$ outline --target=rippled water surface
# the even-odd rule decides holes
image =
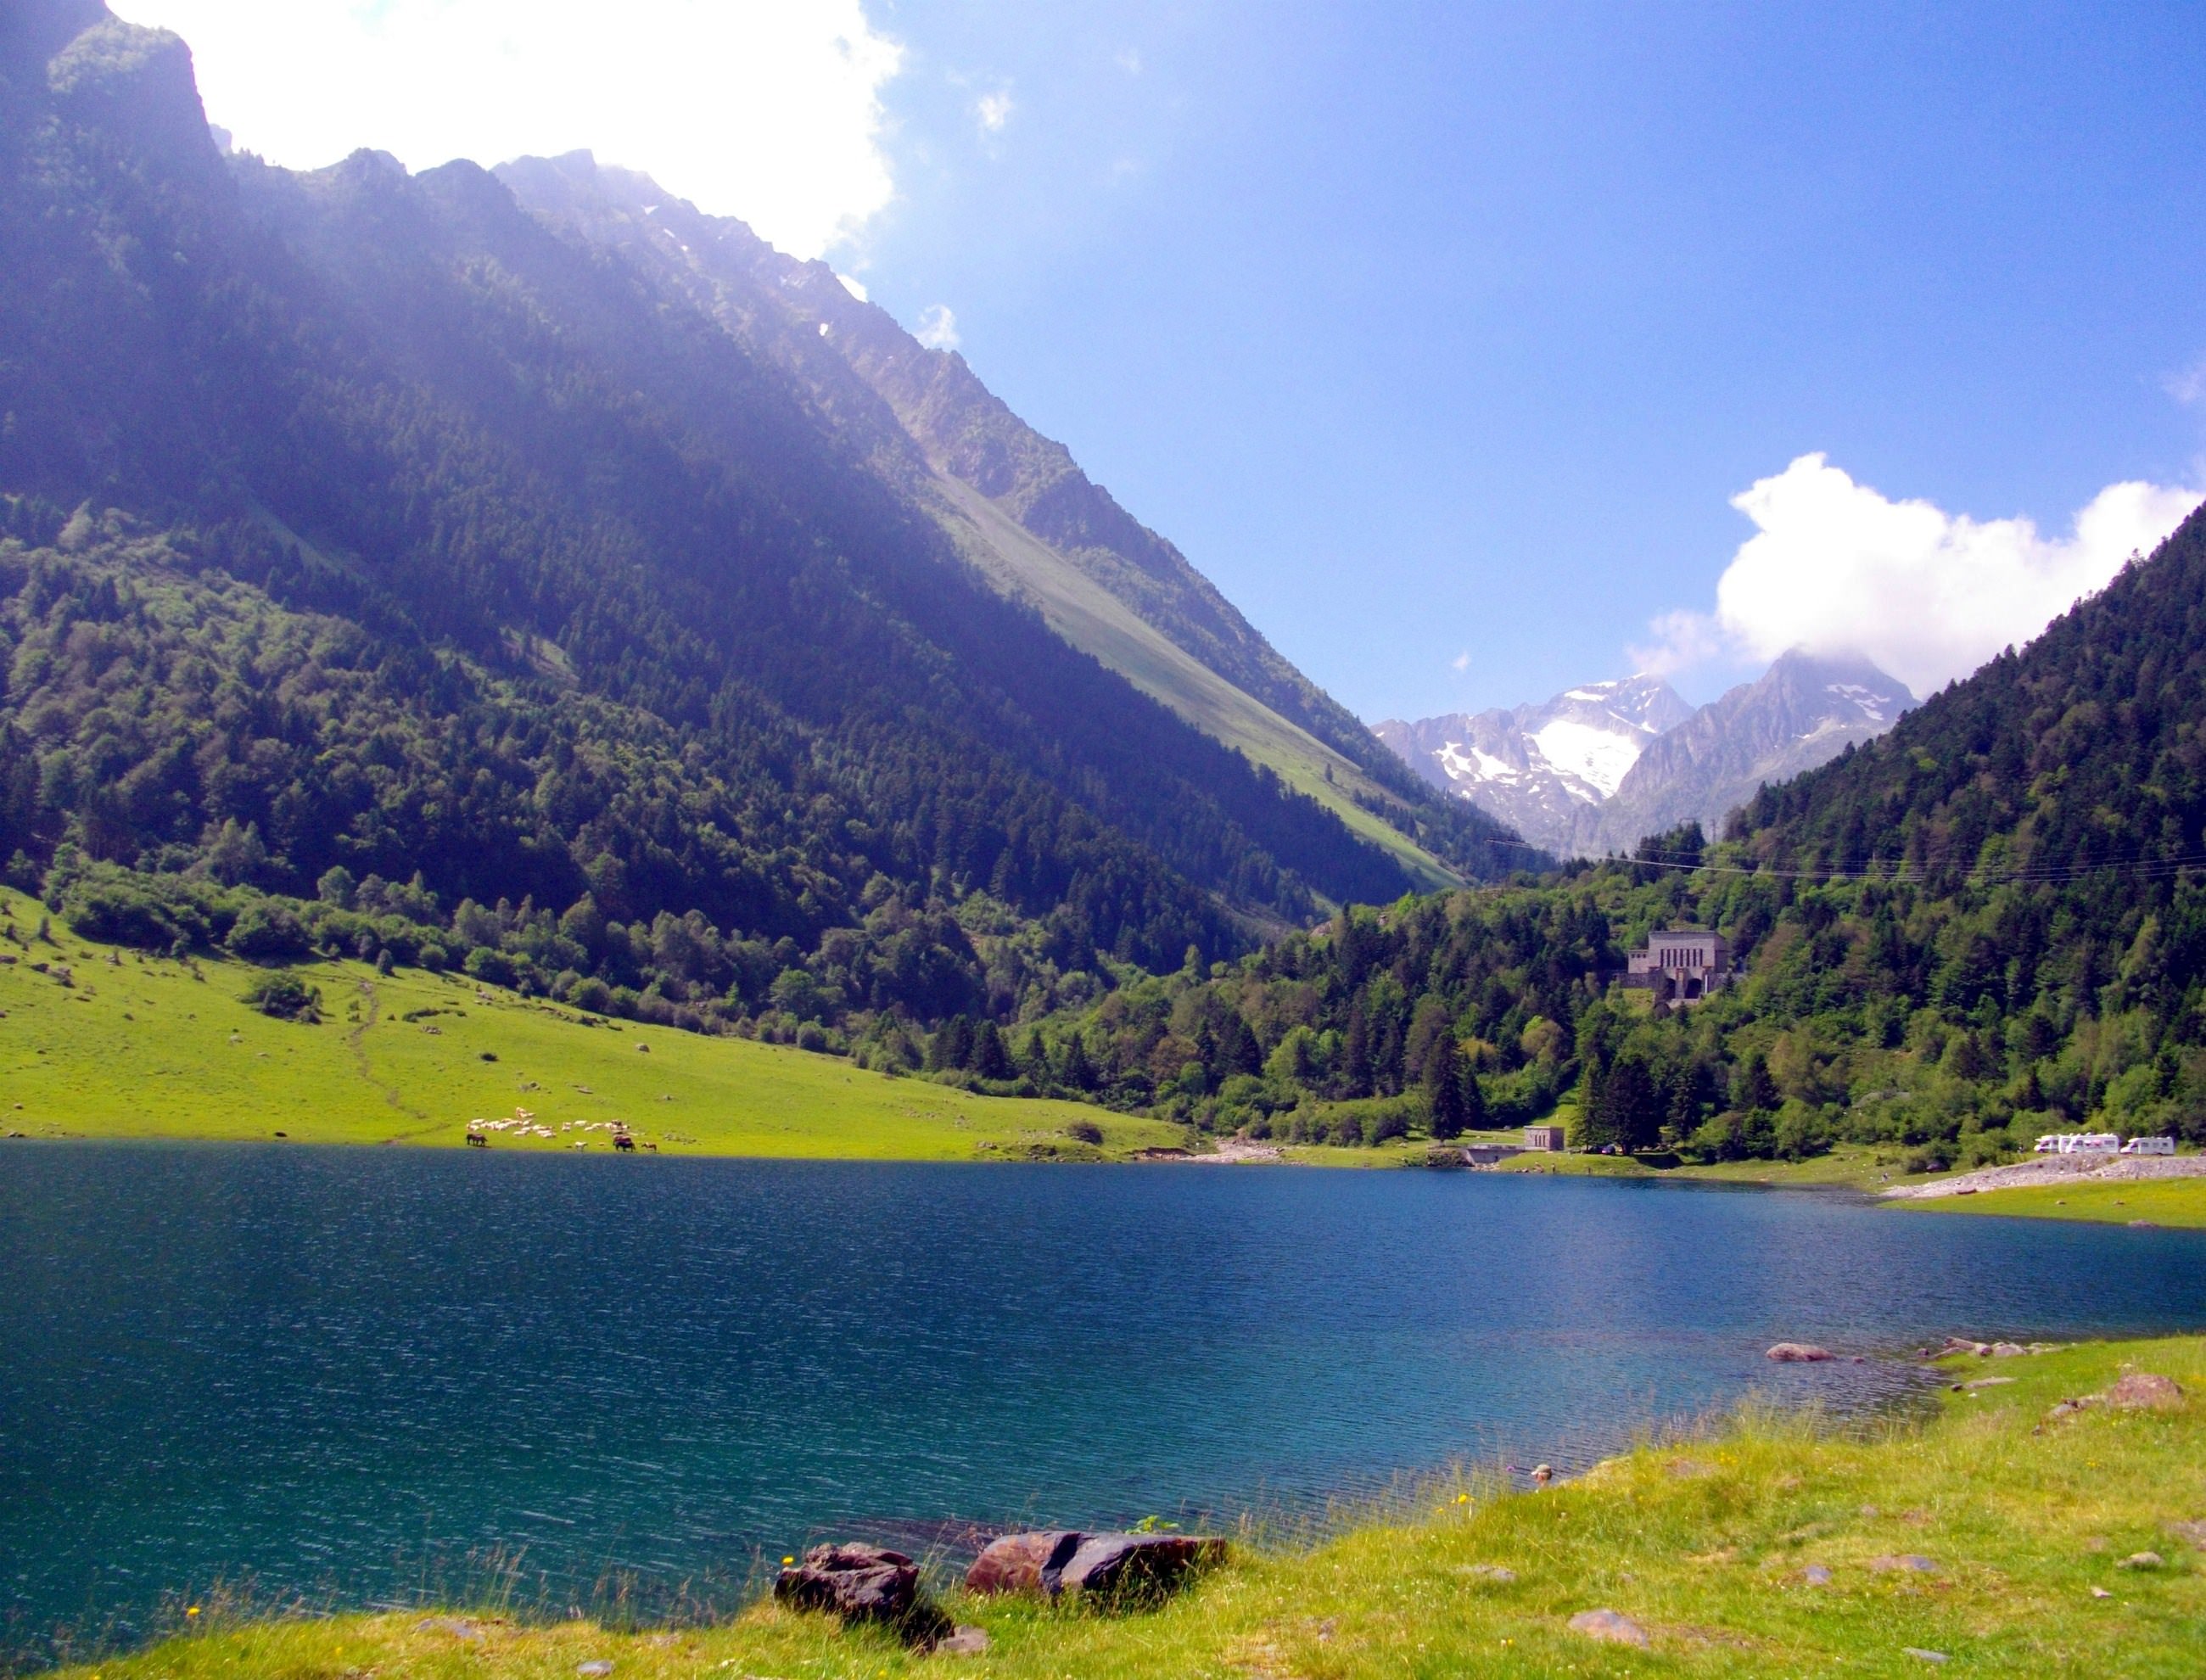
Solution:
[[[950,1518],[1096,1522],[1178,1510],[1291,1510],[1458,1457],[1584,1463],[1642,1422],[1730,1402],[1752,1387],[1859,1406],[1895,1390],[1891,1363],[1775,1368],[1762,1349],[1785,1337],[1879,1355],[1947,1332],[2054,1337],[2206,1327],[2206,1238],[2190,1233],[1912,1214],[1829,1194],[1482,1175],[1171,1167],[952,1166],[562,1158],[474,1152],[15,1144],[0,1158],[0,1644],[33,1649],[63,1627],[128,1638],[169,1592],[250,1577],[263,1597],[402,1600],[519,1554],[527,1592],[558,1602],[631,1576],[647,1600],[689,1579],[728,1585],[825,1526]]]

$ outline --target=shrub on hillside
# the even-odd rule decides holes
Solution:
[[[279,903],[262,899],[250,904],[236,917],[224,941],[227,949],[237,956],[256,962],[274,963],[300,960],[308,955],[312,945],[307,930],[295,914]]]
[[[206,938],[206,923],[188,906],[166,903],[128,882],[102,880],[80,883],[64,900],[63,921],[74,932],[85,938],[155,950],[167,950],[181,940],[188,944]]]
[[[242,996],[243,1002],[272,1018],[310,1024],[321,1021],[322,992],[288,973],[266,975],[251,986]]]

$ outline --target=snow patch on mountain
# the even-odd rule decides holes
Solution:
[[[1377,726],[1375,733],[1434,785],[1472,801],[1541,846],[1577,849],[1571,837],[1595,819],[1651,742],[1691,715],[1691,709],[1659,676],[1645,676],[1573,687],[1541,705],[1404,723],[1392,719]]]
[[[1654,675],[1574,687],[1537,706],[1378,724],[1374,732],[1431,783],[1474,802],[1538,846],[1566,856],[1626,850],[1641,837],[1696,819],[1714,836],[1726,814],[1763,783],[1800,773],[1885,730],[1914,700],[1905,688],[1864,661],[1819,659],[1796,651],[1780,658],[1765,676],[1696,711]]]
[[[1572,792],[1595,801],[1612,795],[1654,732],[1642,725],[1626,724],[1625,729],[1566,718],[1550,722],[1529,736],[1549,767],[1572,784]]]

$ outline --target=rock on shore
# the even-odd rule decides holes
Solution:
[[[1083,1534],[1076,1531],[1034,1531],[1003,1536],[990,1544],[967,1573],[968,1589],[982,1594],[1024,1593],[1051,1598],[1067,1593],[1098,1600],[1166,1594],[1177,1588],[1191,1573],[1225,1560],[1226,1543],[1217,1538],[1132,1533]]]

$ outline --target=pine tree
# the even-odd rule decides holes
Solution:
[[[1663,1105],[1661,1094],[1645,1063],[1635,1053],[1620,1056],[1611,1068],[1600,1093],[1603,1129],[1608,1138],[1628,1153],[1645,1148],[1653,1142],[1661,1123]]]
[[[1076,1031],[1066,1037],[1058,1080],[1064,1086],[1074,1091],[1085,1092],[1092,1090],[1095,1083],[1094,1071],[1087,1054],[1081,1034]]]
[[[1774,1110],[1782,1099],[1762,1053],[1757,1051],[1750,1053],[1740,1066],[1733,1081],[1732,1105],[1742,1111]]]
[[[1040,1091],[1046,1091],[1051,1081],[1049,1058],[1040,1027],[1037,1026],[1028,1031],[1018,1059],[1019,1071]]]
[[[1255,1035],[1243,1017],[1237,1013],[1228,1016],[1219,1045],[1219,1065],[1225,1075],[1255,1075],[1262,1068],[1261,1050]]]
[[[1446,1141],[1458,1136],[1471,1125],[1470,1105],[1465,1093],[1468,1072],[1461,1053],[1451,1040],[1434,1046],[1428,1057],[1423,1082],[1430,1135],[1435,1140]]]
[[[1014,1078],[1015,1069],[999,1031],[993,1022],[983,1019],[974,1031],[971,1059],[971,1069],[983,1079],[1001,1081]]]
[[[1369,1094],[1371,1076],[1369,1027],[1360,996],[1350,1006],[1342,1051],[1342,1075],[1344,1096],[1355,1098]]]
[[[934,1036],[929,1046],[926,1064],[929,1070],[937,1071],[965,1069],[972,1064],[975,1033],[970,1017],[961,1014],[951,1017]]]

